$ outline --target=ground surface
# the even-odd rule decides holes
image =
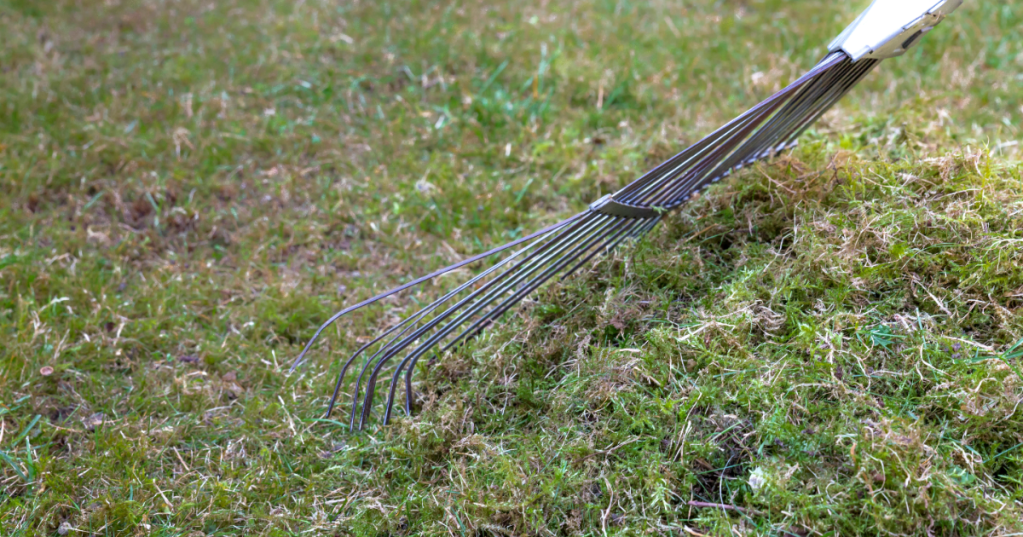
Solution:
[[[661,226],[647,241],[600,261],[566,284],[546,289],[469,348],[420,367],[418,416],[354,436],[320,417],[338,357],[442,288],[435,285],[350,318],[318,348],[306,368],[289,377],[286,368],[317,324],[346,304],[564,217],[713,129],[811,66],[859,7],[830,2],[622,1],[436,2],[0,0],[0,535],[979,535],[1023,532],[1023,268],[1023,185],[1020,167],[1023,3],[970,2],[905,57],[886,63],[809,134],[795,152],[732,178]]]

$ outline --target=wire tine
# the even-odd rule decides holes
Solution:
[[[414,286],[418,285],[435,277],[452,271],[510,248],[539,236],[567,225],[584,213],[581,213],[563,221],[552,225],[526,236],[478,255],[472,256],[464,260],[392,289],[337,312],[319,327],[295,360],[289,372],[293,372],[302,362],[313,344],[326,328],[348,313],[359,309]]]
[[[539,264],[520,276],[513,282],[507,284],[502,288],[482,299],[470,310],[451,323],[449,325],[453,327],[463,324],[465,320],[473,315],[495,299],[506,292],[524,278],[536,272],[544,264]],[[411,414],[410,402],[412,395],[411,383],[412,373],[419,356],[408,356],[396,369],[392,381],[397,380],[404,367],[406,390],[406,414]],[[464,332],[442,348],[441,353],[461,344],[463,340]],[[393,402],[393,390],[386,407],[390,408]]]
[[[785,134],[779,137],[779,139],[789,138],[792,132],[799,129],[801,125],[809,124],[826,111],[850,88],[861,80],[863,76],[870,71],[874,63],[871,59],[856,63],[848,62],[841,76],[831,84],[826,94],[802,107],[800,115],[793,123]]]
[[[774,145],[779,134],[790,125],[804,117],[807,108],[811,106],[830,90],[836,82],[844,77],[849,69],[850,62],[845,62],[820,75],[782,108],[777,114],[766,122],[727,159],[722,160],[721,169],[730,169],[751,164],[764,149],[765,145]]]
[[[658,216],[658,217],[649,221],[649,223],[639,230],[637,232],[635,236],[637,238],[644,236],[652,230],[663,218],[663,216]]]
[[[668,182],[653,193],[646,196],[647,201],[652,199],[670,202],[678,198],[688,198],[690,193],[698,190],[705,184],[712,182],[726,174],[726,170],[730,171],[732,166],[722,166],[728,155],[734,154],[735,148],[740,146],[752,136],[756,136],[756,131],[764,122],[768,122],[779,115],[783,114],[785,109],[795,100],[799,99],[815,86],[820,79],[819,76],[810,79],[793,94],[791,98],[785,101],[780,101],[771,109],[757,118],[761,123],[751,123],[747,125],[728,141],[717,146],[699,162],[686,172],[685,178],[677,182]],[[721,174],[715,175],[714,171],[722,170]],[[823,76],[827,76],[830,71],[825,71]]]
[[[816,113],[788,136],[788,140],[793,140],[799,137],[809,126],[823,115],[827,110],[851,91],[853,87],[859,83],[862,79],[868,75],[879,62],[878,60],[860,60],[864,65],[862,71],[857,74],[853,79],[849,81],[841,92],[835,98],[824,107]]]
[[[334,390],[328,404],[328,407],[323,418],[325,419],[329,418],[335,405],[348,368],[356,358],[359,355],[370,345],[366,344],[350,356],[343,366],[337,378]]]
[[[619,243],[630,235],[629,232],[641,227],[645,220],[633,220],[627,223],[630,224],[616,233],[607,241],[604,246],[594,248],[571,268],[559,277],[559,281],[564,281],[595,256],[601,253],[609,252],[615,248]]]
[[[623,201],[636,204],[647,205],[652,197],[661,189],[688,170],[693,164],[701,161],[708,152],[712,152],[722,145],[727,143],[753,124],[772,113],[785,100],[779,100],[768,107],[762,107],[754,114],[739,121],[733,121],[720,130],[720,135],[706,137],[692,152],[687,154],[687,158],[678,162],[675,166],[653,177],[642,187],[623,195]]]
[[[728,156],[723,156],[716,162],[712,162],[705,168],[701,172],[702,177],[694,181],[691,189],[695,191],[704,188],[719,178],[750,165],[758,160],[762,151],[766,145],[774,145],[777,134],[789,124],[799,118],[799,103],[791,102],[757,132],[740,144]],[[809,99],[814,99],[820,92],[825,91],[828,84],[825,82],[808,89]]]
[[[749,163],[749,143],[762,131],[755,130],[745,139],[735,138],[729,144],[723,145],[691,169],[685,179],[660,192],[659,199],[667,201],[669,205],[674,205],[674,202],[688,199],[690,195],[736,170]],[[794,103],[799,102],[808,95],[813,95],[819,86],[818,82],[823,78],[830,78],[833,71],[823,74],[806,85],[774,114],[765,120],[768,124],[780,118],[783,122]],[[840,66],[833,70],[841,70]]]
[[[573,243],[566,243],[541,262],[536,264],[528,270],[505,283],[497,289],[492,290],[486,295],[481,298],[467,310],[463,312],[455,319],[449,322],[428,340],[417,347],[399,363],[393,375],[385,410],[384,424],[388,422],[395,394],[396,383],[407,363],[409,368],[406,374],[406,389],[410,391],[411,373],[418,358],[465,322],[479,311],[517,285],[524,279],[547,264],[547,260],[558,255]],[[610,222],[606,217],[597,221],[604,226],[598,226],[595,231],[597,233]],[[441,349],[446,350],[456,343],[458,338]],[[378,364],[377,371],[381,368],[383,364]],[[592,237],[596,233],[587,234]],[[364,406],[368,403],[364,402]]]
[[[665,193],[680,189],[689,189],[685,185],[690,181],[699,181],[708,164],[716,162],[742,140],[747,138],[761,123],[776,114],[779,107],[783,106],[788,101],[778,101],[775,105],[765,110],[759,115],[740,125],[736,125],[735,129],[729,133],[728,137],[709,147],[691,160],[685,168],[680,167],[675,175],[671,178],[652,186],[642,193],[642,204],[656,204],[658,200],[667,201],[672,200],[673,196]]]
[[[550,258],[558,255],[571,245],[575,237],[581,235],[589,235],[609,223],[611,219],[603,215],[596,215],[594,226],[585,227],[577,233],[568,235],[566,241],[555,249],[547,257],[534,260],[528,265],[519,265],[499,277],[501,278],[523,267],[527,267],[512,278],[495,289],[488,289],[498,281],[491,281],[484,287],[479,289],[436,318],[427,326],[422,329],[423,333],[445,319],[471,299],[487,292],[487,294],[478,299],[472,306],[442,328],[440,332],[432,336],[417,348],[427,349],[431,347],[481,309],[519,283],[523,279],[546,265]],[[390,410],[393,400],[395,382],[402,369],[410,360],[416,351],[412,352],[397,367],[392,380],[385,417],[385,424],[389,418]],[[374,380],[376,375],[386,362],[391,359],[396,352],[381,358],[370,377],[370,383]],[[363,405],[371,404],[372,398],[368,392]],[[411,335],[402,349],[414,341]]]
[[[849,62],[842,62],[833,66],[830,70],[819,74],[816,78],[801,89],[780,111],[767,121],[748,139],[743,141],[731,155],[722,159],[718,165],[707,172],[711,182],[715,181],[721,177],[754,161],[770,154],[765,155],[759,146],[760,142],[776,135],[780,127],[786,124],[798,116],[803,103],[814,102],[819,93],[830,85],[830,81],[841,76]],[[698,181],[689,188],[695,190],[705,186]]]
[[[401,345],[393,348],[386,346],[367,359],[357,378],[353,393],[352,407],[350,415],[349,424],[350,428],[354,428],[355,417],[357,412],[359,394],[361,385],[366,372],[373,361],[382,351],[393,352],[398,352],[410,343],[402,339]],[[581,222],[580,217],[589,214],[585,212],[576,215],[560,223],[561,225],[551,226],[544,231],[551,233],[565,227],[569,227],[569,230],[574,229],[570,224],[574,222],[576,226]],[[535,239],[542,234],[538,232],[529,236]],[[518,243],[524,242],[519,239]],[[563,234],[566,230],[562,229]],[[406,340],[410,339],[406,336]]]
[[[845,55],[841,53],[834,53],[826,56],[811,70],[785,88],[750,109],[741,115],[699,141],[628,185],[615,194],[615,198],[624,200],[635,199],[632,195],[635,191],[643,188],[652,181],[659,181],[664,175],[661,171],[676,167],[680,161],[688,160],[688,155],[699,152],[729,131],[737,124],[746,121],[754,115],[761,113],[764,108],[772,106],[776,100],[788,97],[790,93],[817,75],[818,72],[829,68],[843,59]]]
[[[591,248],[595,242],[600,240],[606,236],[592,236],[583,248],[578,248],[571,253],[563,256],[555,263],[538,276],[534,278],[483,317],[477,320],[451,343],[449,347],[467,336],[472,338],[487,327],[494,319],[516,303],[523,297],[540,286],[555,273],[563,269],[566,265]],[[623,220],[617,223],[616,228],[627,221]]]
[[[378,365],[371,375],[367,385],[368,391],[369,383],[374,383],[376,374],[385,362],[405,348],[435,326],[439,322],[456,311],[469,300],[473,297],[483,292],[506,276],[508,271],[487,283],[468,297],[463,299],[432,320],[425,326],[417,330],[386,350],[385,354],[378,359]],[[571,237],[576,235],[587,227],[587,219],[579,218],[575,225],[565,230],[538,250],[531,253],[529,257],[521,261],[516,267],[523,266],[527,263],[536,263],[532,259],[544,249],[549,247],[565,237]],[[359,395],[359,387],[366,372],[373,362],[368,360],[357,379],[356,388],[353,394],[353,404],[350,423],[353,428],[357,409],[357,402]],[[372,394],[367,391],[367,400],[372,400]],[[363,413],[364,417],[368,412],[364,407]],[[580,213],[584,215],[593,213]]]
[[[812,70],[792,83],[781,91],[755,106],[742,115],[728,123],[678,155],[615,194],[617,198],[622,195],[624,199],[637,200],[636,190],[642,193],[647,191],[648,183],[659,183],[663,177],[674,174],[678,169],[678,163],[682,155],[697,156],[702,153],[708,148],[721,144],[722,140],[730,138],[735,130],[768,114],[792,94],[811,81],[821,72],[831,68],[839,63],[844,55],[840,54],[832,54],[827,56]],[[668,163],[676,169],[666,174],[654,173],[666,168]]]
[[[834,75],[822,80],[821,87],[809,98],[795,104],[788,116],[771,130],[764,133],[757,142],[758,146],[750,151],[752,155],[758,155],[781,140],[786,140],[791,132],[800,125],[816,119],[817,115],[829,109],[837,100],[837,94],[852,81],[858,80],[858,74],[863,66],[850,62],[846,62],[841,69],[836,69]]]
[[[523,253],[536,246],[535,242],[512,254],[486,270],[482,273],[472,278],[421,310],[385,332],[361,348],[347,361],[340,374],[327,411],[328,418],[335,403],[347,369],[357,355],[361,353],[367,348],[375,344],[402,326],[409,325],[395,336],[379,350],[367,359],[367,365],[382,352],[389,348],[392,344],[416,325],[429,313],[465,289],[473,285],[499,269]],[[361,373],[355,387],[355,397],[357,399],[362,376]],[[354,423],[354,416],[356,399],[353,403],[352,417],[350,421],[350,428]],[[541,240],[544,238],[539,236],[537,240]],[[365,371],[365,364],[362,371]]]

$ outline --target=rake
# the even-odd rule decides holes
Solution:
[[[392,363],[382,423],[389,423],[399,383],[404,378],[404,410],[411,416],[413,372],[419,360],[428,353],[449,350],[476,336],[540,286],[556,277],[564,280],[597,255],[612,250],[624,241],[642,236],[659,223],[665,214],[681,206],[707,187],[745,167],[794,147],[800,135],[884,59],[901,55],[963,2],[956,0],[877,0],[829,45],[825,58],[791,84],[616,192],[593,202],[585,211],[519,239],[414,280],[342,310],[330,317],[315,333],[291,367],[292,373],[305,359],[307,353],[325,329],[347,314],[437,277],[489,257],[502,256],[494,264],[380,334],[353,353],[342,366],[325,414],[329,418],[340,396],[346,375],[360,356],[364,357],[353,388],[349,427],[363,429],[369,419],[380,374]]]

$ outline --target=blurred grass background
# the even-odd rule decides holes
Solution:
[[[357,436],[319,418],[339,356],[441,289],[444,281],[343,322],[303,370],[289,378],[286,368],[317,324],[338,308],[579,211],[775,91],[813,65],[866,3],[751,1],[328,2],[300,1],[0,0],[0,535],[198,535],[395,535],[1010,534],[1020,530],[1023,426],[1019,415],[1023,216],[1019,163],[1023,73],[1020,4],[969,2],[905,56],[885,63],[810,132],[794,153],[733,178],[652,234],[564,285],[545,290],[475,345],[422,367],[418,416]],[[740,510],[694,507],[690,502],[727,504]]]

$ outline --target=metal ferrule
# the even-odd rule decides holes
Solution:
[[[871,6],[865,11],[829,45],[829,52],[844,51],[854,62],[864,58],[873,59],[883,59],[902,55],[922,37],[962,4],[962,0],[874,0]]]

